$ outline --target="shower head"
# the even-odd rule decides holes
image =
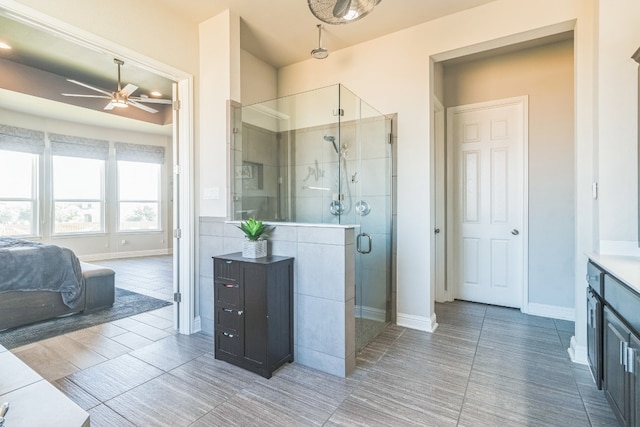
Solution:
[[[326,141],[327,141],[331,142],[337,154],[340,154],[340,152],[337,146],[335,141],[335,137],[331,135],[326,135],[322,138]]]
[[[322,47],[322,26],[323,25],[319,24],[317,25],[318,31],[318,47],[312,50],[311,52],[311,56],[316,59],[325,59],[329,54],[328,50]]]

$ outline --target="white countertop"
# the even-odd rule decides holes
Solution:
[[[588,258],[625,284],[637,293],[640,294],[640,257],[610,255],[606,255],[595,253],[587,253]]]

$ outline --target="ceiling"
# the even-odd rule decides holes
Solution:
[[[184,0],[153,0],[181,18],[198,24],[228,9],[241,18],[241,45],[243,49],[277,68],[309,59],[311,50],[318,46],[318,34],[316,25],[320,22],[311,14],[306,0],[190,0],[186,8]],[[10,43],[14,48],[9,51],[0,51],[0,59],[23,65],[60,77],[63,85],[66,78],[74,79],[111,92],[116,89],[117,69],[113,57],[55,36],[49,33],[3,16],[0,9],[0,40]],[[389,34],[434,19],[488,3],[495,0],[382,0],[373,12],[361,20],[345,25],[323,25],[323,46],[331,52]],[[166,99],[171,96],[172,81],[130,64],[122,65],[122,86],[131,83],[139,87],[134,95],[139,96],[158,89]],[[89,106],[89,100],[81,98],[58,97],[55,101],[78,105],[101,112],[104,100]],[[138,110],[134,119],[158,123],[158,118]],[[96,93],[77,85],[71,85],[62,91],[83,94]],[[137,109],[128,108],[111,110],[110,115],[126,115]],[[14,104],[15,100],[7,101],[7,95],[0,98],[0,107],[7,108]],[[33,93],[28,102],[34,102]],[[159,104],[149,104],[155,108]]]

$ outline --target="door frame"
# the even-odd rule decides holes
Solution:
[[[76,44],[120,58],[126,62],[155,73],[177,83],[180,105],[177,115],[179,121],[178,125],[178,136],[180,143],[173,138],[173,154],[179,153],[180,164],[173,164],[173,174],[177,171],[181,174],[178,205],[180,214],[178,223],[174,217],[173,229],[182,229],[182,238],[177,239],[178,256],[174,255],[174,265],[179,267],[178,275],[173,278],[179,282],[174,284],[174,289],[179,287],[182,294],[181,302],[174,302],[174,314],[179,312],[180,320],[174,315],[174,327],[179,327],[178,332],[184,335],[199,331],[199,319],[195,319],[195,267],[194,260],[195,256],[194,195],[194,182],[193,161],[194,143],[193,120],[194,109],[193,104],[193,76],[190,74],[113,42],[64,22],[39,11],[15,2],[0,0],[0,13],[10,18],[38,28]]]
[[[444,144],[443,150],[446,160],[446,179],[442,182],[436,183],[438,189],[444,187],[439,194],[444,194],[445,200],[439,202],[445,206],[446,230],[445,236],[446,254],[446,259],[439,262],[444,262],[445,280],[437,284],[437,295],[442,295],[445,301],[453,301],[457,293],[452,278],[456,277],[454,266],[450,260],[454,260],[455,248],[454,221],[453,202],[455,197],[454,188],[449,184],[453,182],[454,160],[454,153],[449,148],[452,143],[451,138],[453,131],[453,122],[450,118],[452,109],[459,111],[466,111],[518,104],[522,105],[522,139],[523,143],[522,166],[523,181],[521,190],[523,197],[521,234],[522,254],[522,283],[520,312],[529,313],[528,252],[528,166],[529,162],[528,149],[528,95],[514,97],[499,99],[483,102],[468,104],[447,108],[446,135],[442,140],[436,139],[436,144]]]

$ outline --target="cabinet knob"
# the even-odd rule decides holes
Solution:
[[[223,335],[230,338],[232,338],[236,335],[227,332],[223,332]]]
[[[243,314],[243,310],[239,310],[238,313],[239,317],[240,316]]]

